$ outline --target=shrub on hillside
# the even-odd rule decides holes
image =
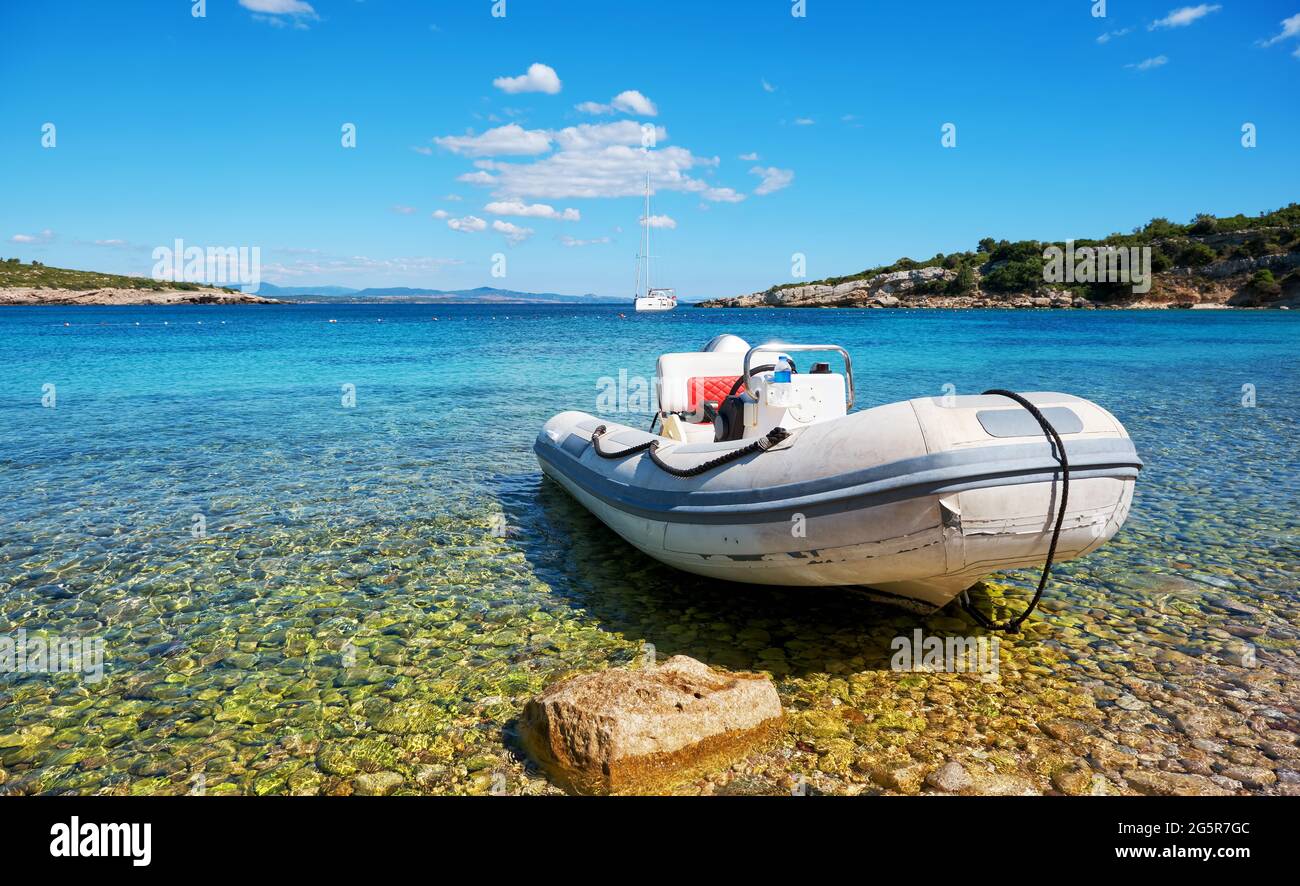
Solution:
[[[1168,237],[1182,234],[1186,232],[1186,228],[1170,221],[1166,218],[1159,217],[1151,219],[1139,232],[1149,237]]]
[[[1031,292],[1043,285],[1043,268],[1041,255],[1036,255],[1033,259],[1006,262],[984,276],[982,285],[984,289],[996,292]]]
[[[973,270],[967,263],[962,263],[957,269],[957,274],[947,285],[947,293],[955,295],[960,295],[968,293],[974,290],[976,286],[976,278]]]
[[[1281,286],[1277,281],[1271,271],[1267,269],[1261,269],[1254,274],[1251,279],[1251,285],[1254,289],[1262,294],[1269,295],[1276,295],[1281,293]]]
[[[1203,243],[1192,243],[1179,253],[1177,261],[1180,266],[1193,267],[1201,267],[1217,260],[1217,254],[1214,249]]]
[[[1021,241],[1011,242],[1004,240],[999,242],[989,257],[992,262],[1021,262],[1033,259],[1039,261],[1041,267],[1043,248],[1039,241]]]
[[[1257,258],[1266,255],[1272,254],[1281,251],[1281,246],[1275,240],[1261,236],[1255,236],[1248,239],[1244,245],[1244,251],[1251,257]]]
[[[1152,247],[1151,266],[1152,271],[1156,273],[1161,273],[1167,271],[1174,266],[1174,261],[1160,246]]]

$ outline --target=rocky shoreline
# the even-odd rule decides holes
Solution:
[[[979,287],[984,274],[976,272],[972,291],[961,294],[934,291],[957,279],[957,271],[938,266],[888,272],[834,284],[818,283],[780,287],[734,297],[705,300],[695,305],[704,308],[756,307],[815,308],[943,308],[954,309],[989,308],[1018,309],[1051,308],[1062,309],[1273,308],[1287,309],[1300,305],[1300,282],[1293,277],[1275,293],[1260,292],[1252,283],[1252,274],[1265,269],[1282,275],[1300,266],[1300,252],[1244,260],[1224,261],[1200,268],[1176,268],[1155,275],[1149,292],[1103,302],[1090,299],[1070,290],[1045,287],[1034,291],[992,292]]]
[[[229,290],[205,287],[188,290],[163,290],[120,288],[104,288],[81,291],[65,289],[22,287],[0,288],[0,306],[24,306],[47,305],[55,306],[90,305],[142,306],[265,304],[286,304],[280,300]]]

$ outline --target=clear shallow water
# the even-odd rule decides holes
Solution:
[[[1098,790],[1142,790],[1140,771],[1198,777],[1230,790],[1283,791],[1295,768],[1300,553],[1296,452],[1300,439],[1300,317],[1274,312],[704,311],[619,319],[617,307],[306,306],[4,309],[0,322],[0,632],[102,637],[106,676],[96,684],[71,674],[0,674],[0,792],[343,792],[372,789],[364,773],[396,772],[402,792],[544,791],[545,783],[512,754],[510,724],[526,697],[562,674],[631,661],[645,643],[721,666],[773,672],[792,717],[787,741],[702,789],[782,792],[800,774],[829,791],[855,792],[892,784],[885,770],[957,759],[970,768],[1049,791],[1082,766]],[[889,639],[914,628],[973,633],[960,612],[919,620],[842,593],[724,588],[661,567],[626,546],[550,484],[543,484],[530,448],[539,425],[559,409],[596,410],[600,377],[651,376],[658,352],[693,349],[722,330],[749,338],[839,342],[854,354],[859,407],[956,390],[1062,390],[1097,401],[1121,418],[1146,462],[1127,527],[1100,553],[1062,568],[1031,630],[1003,644],[1002,678],[993,685],[967,675],[901,675],[888,670]],[[57,408],[41,408],[44,384],[55,384]],[[343,407],[341,385],[355,385],[356,408]],[[1242,407],[1244,384],[1254,385],[1257,406]],[[206,536],[193,536],[194,514],[206,520]]]

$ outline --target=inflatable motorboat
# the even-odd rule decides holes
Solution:
[[[747,583],[802,586],[858,586],[920,611],[941,607],[984,577],[1003,570],[1043,566],[1084,555],[1111,539],[1127,517],[1141,462],[1124,428],[1108,411],[1087,400],[1061,393],[990,392],[984,395],[928,397],[853,411],[855,394],[850,356],[839,346],[769,343],[753,347],[734,335],[715,337],[702,351],[664,354],[658,360],[651,431],[570,410],[547,421],[534,446],[542,470],[627,542],[663,563],[702,576]],[[793,353],[837,352],[845,363],[842,375],[820,361],[799,372]]]

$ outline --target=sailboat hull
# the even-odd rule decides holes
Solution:
[[[675,301],[666,298],[654,297],[639,297],[635,299],[635,310],[638,312],[657,312],[673,310],[676,306]]]

